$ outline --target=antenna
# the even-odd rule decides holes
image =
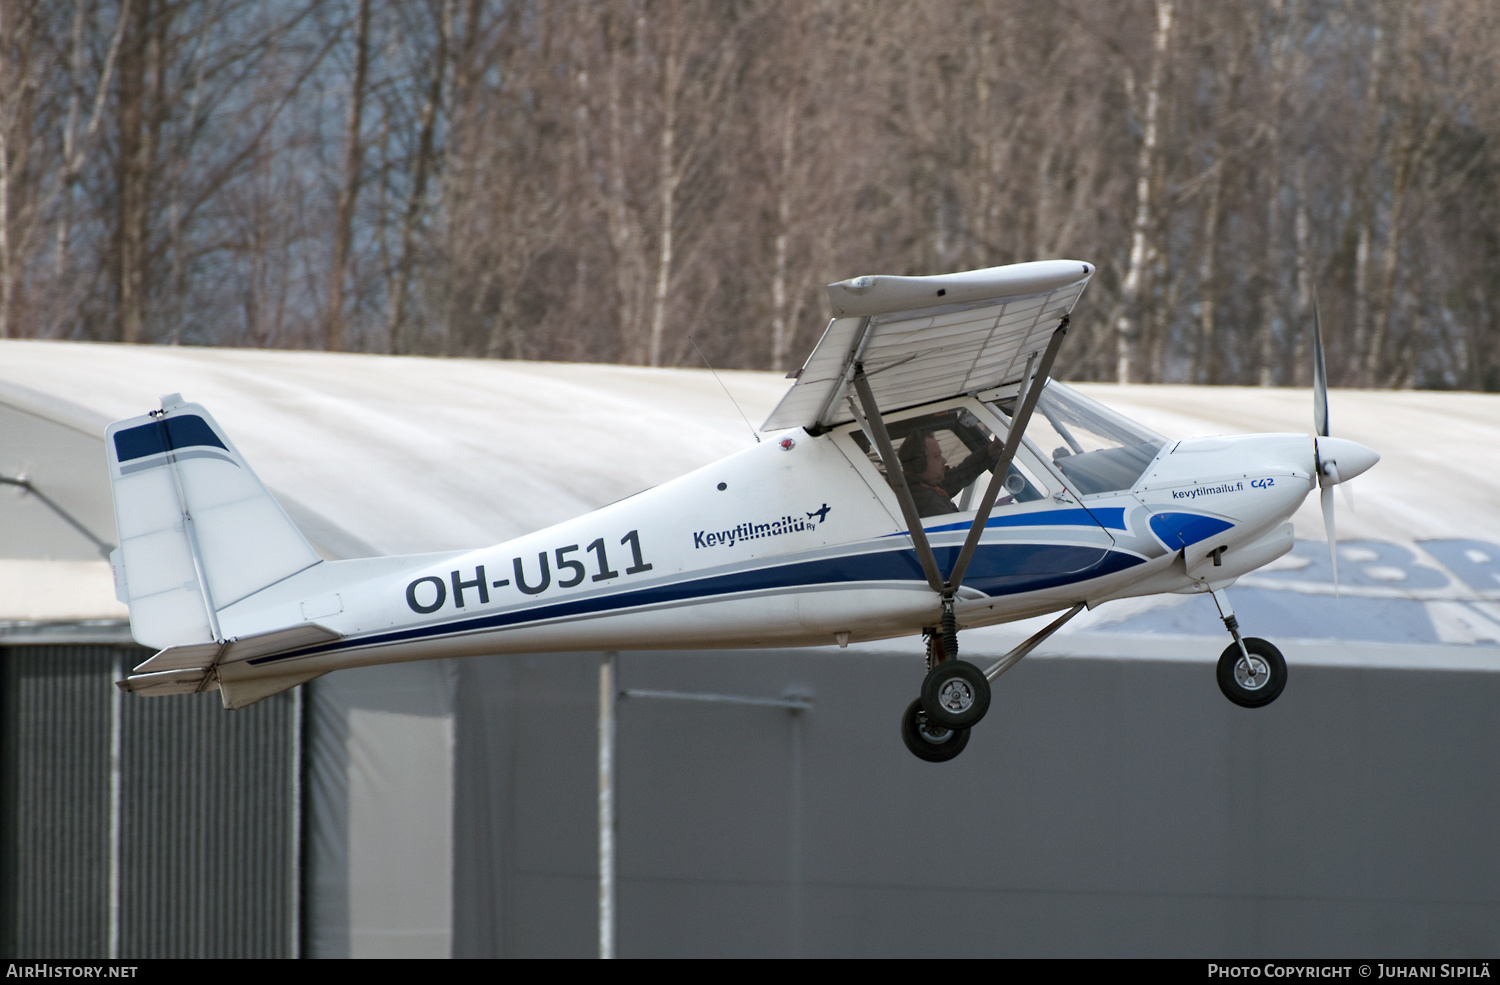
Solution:
[[[689,334],[688,339],[705,363],[716,380],[729,398],[752,433],[757,443],[761,443],[761,437],[754,427],[750,423],[747,417],[710,363],[694,339]]]

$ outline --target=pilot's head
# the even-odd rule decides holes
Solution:
[[[934,483],[942,480],[946,472],[946,461],[939,442],[929,431],[921,430],[912,433],[904,440],[898,452],[898,458],[904,471],[908,477]]]

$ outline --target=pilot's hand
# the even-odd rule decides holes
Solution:
[[[997,437],[992,437],[988,447],[988,453],[991,460],[997,460],[1000,456],[1004,448],[1004,443]]]

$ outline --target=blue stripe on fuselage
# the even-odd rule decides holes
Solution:
[[[1232,527],[1232,523],[1215,517],[1183,512],[1164,512],[1153,515],[1149,522],[1151,528],[1164,543],[1173,548],[1186,547],[1213,536]]]
[[[993,516],[986,523],[986,529],[1006,527],[1064,526],[1102,527],[1112,529],[1126,530],[1123,507],[1109,507],[1090,510],[1083,508],[1061,509],[1046,509]],[[923,527],[928,534],[970,529],[972,521],[961,521],[932,527]],[[907,530],[886,536],[908,536]]]
[[[908,549],[802,561],[559,602],[352,639],[251,659],[252,665],[344,649],[407,641],[428,637],[515,626],[519,624],[675,602],[760,591],[875,581],[926,583],[914,551]],[[963,584],[992,596],[1009,595],[1051,588],[1109,574],[1143,563],[1144,559],[1127,553],[1077,545],[981,545],[971,563]],[[950,570],[959,550],[958,546],[934,549],[941,569]]]

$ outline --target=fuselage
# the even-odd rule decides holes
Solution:
[[[938,623],[941,603],[924,578],[896,498],[856,423],[815,435],[801,429],[778,433],[726,459],[583,516],[492,547],[467,552],[320,563],[219,611],[224,637],[245,637],[310,620],[341,635],[334,641],[219,666],[222,680],[322,672],[351,666],[463,655],[611,649],[728,648],[841,644],[914,634]],[[1033,427],[1017,457],[1017,493],[991,514],[957,597],[960,627],[984,626],[1126,596],[1211,590],[1279,556],[1292,547],[1290,517],[1316,483],[1315,442],[1306,434],[1264,434],[1174,441],[1125,437],[1116,448],[1087,448],[1058,420],[1071,450]],[[963,397],[887,416],[894,429],[907,417],[957,421],[976,434],[1004,434],[1008,420],[999,401]],[[954,512],[922,518],[940,567],[950,568],[974,518],[972,492],[954,494]],[[1088,413],[1092,404],[1060,388],[1072,403],[1052,414]]]

